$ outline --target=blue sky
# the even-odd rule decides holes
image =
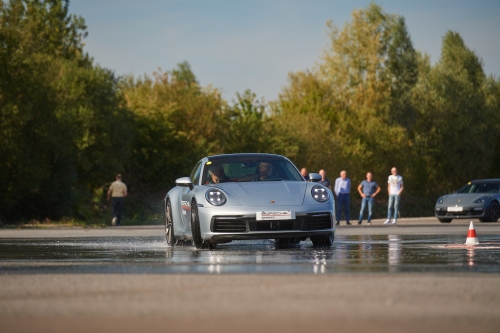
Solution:
[[[230,101],[236,98],[236,93],[250,89],[266,101],[275,100],[287,81],[288,73],[313,68],[328,40],[326,33],[326,21],[330,19],[340,28],[349,19],[353,9],[366,7],[371,1],[353,0],[288,0],[120,0],[70,0],[70,13],[82,16],[87,24],[89,36],[85,39],[86,50],[100,66],[114,70],[117,75],[131,74],[138,76],[152,73],[160,68],[165,71],[170,70],[183,61],[188,61],[201,86],[211,85],[222,91],[224,98]],[[467,45],[483,59],[485,73],[500,77],[500,0],[433,0],[407,1],[386,0],[377,2],[386,12],[404,16],[415,48],[430,55],[432,63],[439,59],[442,39],[447,30],[458,31]]]

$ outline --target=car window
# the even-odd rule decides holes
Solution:
[[[500,184],[490,183],[470,183],[465,186],[458,191],[458,193],[499,193],[500,191]]]
[[[202,180],[205,184],[213,183],[212,176],[209,171],[217,173],[217,177],[221,179],[220,182],[245,182],[256,181],[259,176],[259,163],[266,163],[272,166],[272,170],[269,176],[266,180],[273,181],[279,181],[283,180],[290,181],[304,181],[300,174],[292,163],[284,159],[273,159],[268,157],[264,157],[261,159],[252,159],[238,158],[209,161],[204,169]]]
[[[200,176],[201,172],[201,162],[202,161],[198,162],[191,173],[190,177],[192,182],[194,185],[198,185],[199,183]]]

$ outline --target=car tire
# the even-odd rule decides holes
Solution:
[[[453,220],[450,218],[438,218],[439,222],[444,223],[449,223]]]
[[[194,246],[198,249],[211,249],[211,250],[215,249],[217,244],[212,243],[205,241],[201,238],[201,232],[198,211],[198,207],[196,201],[193,200],[191,206],[191,227],[193,239]]]
[[[315,247],[330,247],[333,245],[334,235],[332,234],[328,236],[322,236],[310,237],[310,238],[312,242]]]
[[[167,199],[166,207],[165,212],[166,221],[165,228],[165,232],[167,244],[170,246],[175,246],[175,245],[177,241],[174,234],[174,228],[173,221],[171,204],[169,199]]]
[[[489,214],[488,222],[497,222],[500,217],[500,205],[497,201],[493,201],[490,206],[490,216]]]

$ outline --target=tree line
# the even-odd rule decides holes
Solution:
[[[117,173],[122,173],[131,191],[131,200],[139,201],[150,193],[166,193],[178,177],[188,175],[196,162],[206,155],[239,152],[262,152],[282,154],[290,158],[299,168],[304,166],[314,171],[324,168],[333,179],[341,169],[347,169],[353,184],[362,180],[367,171],[371,171],[380,185],[384,184],[391,167],[396,165],[404,178],[408,215],[431,215],[436,196],[456,189],[469,180],[500,176],[500,80],[484,72],[481,58],[467,46],[457,32],[450,31],[443,37],[441,56],[433,65],[425,53],[415,50],[403,17],[385,12],[374,3],[352,12],[351,20],[340,28],[328,21],[329,43],[315,65],[306,71],[292,72],[277,100],[266,102],[249,90],[239,93],[231,103],[222,98],[219,90],[210,86],[202,87],[186,61],[172,69],[138,77],[117,77],[111,70],[98,66],[85,51],[83,42],[87,34],[84,18],[69,13],[69,0],[0,0],[0,192],[0,221],[71,217],[90,221],[106,214],[105,191]]]

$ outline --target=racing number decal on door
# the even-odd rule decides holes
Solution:
[[[181,201],[182,214],[185,215],[189,214],[188,213],[188,211],[191,211],[191,203],[188,201]]]

